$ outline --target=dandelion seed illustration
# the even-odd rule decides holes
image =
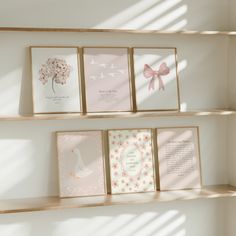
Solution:
[[[49,58],[44,65],[43,63],[39,71],[39,79],[42,83],[44,86],[51,78],[52,82],[52,88],[54,94],[55,92],[54,83],[60,84],[62,85],[66,84],[66,82],[70,75],[71,70],[71,66],[70,65],[66,63],[66,60],[57,58]]]

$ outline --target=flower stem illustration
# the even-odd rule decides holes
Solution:
[[[55,83],[63,85],[67,83],[66,82],[70,75],[71,70],[71,66],[68,64],[67,64],[66,60],[57,58],[49,58],[44,65],[43,63],[39,71],[39,79],[42,83],[44,86],[51,78],[52,82],[51,86],[54,94],[56,93],[54,85],[55,85]]]
[[[52,89],[55,94],[54,84],[55,77],[55,75],[52,79]]]

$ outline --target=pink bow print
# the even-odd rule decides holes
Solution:
[[[156,71],[154,70],[147,64],[144,65],[144,69],[143,73],[145,78],[151,78],[151,79],[148,86],[148,90],[154,89],[154,84],[155,78],[158,78],[159,84],[159,90],[165,90],[164,84],[162,80],[161,76],[168,75],[170,73],[170,69],[165,62],[160,65],[159,70]]]

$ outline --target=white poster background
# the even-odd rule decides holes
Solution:
[[[178,95],[177,74],[176,67],[175,48],[134,48],[134,64],[136,95],[137,110],[177,110],[179,107],[178,99]],[[151,78],[145,78],[143,73],[144,69],[144,65],[147,64],[155,71],[159,70],[160,65],[165,62],[170,69],[170,73],[167,75],[160,76],[164,84],[165,90],[159,90],[159,83],[157,77],[155,80],[154,89],[149,90],[148,88]]]
[[[79,74],[78,62],[78,57],[77,48],[56,48],[44,47],[46,48],[38,47],[31,47],[32,63],[32,71],[33,89],[34,109],[34,113],[43,113],[66,112],[81,112],[80,101],[80,88],[78,72]],[[71,69],[69,77],[63,85],[62,84],[54,83],[55,93],[53,93],[52,86],[52,81],[51,77],[45,85],[39,80],[39,71],[43,64],[45,64],[49,58],[55,58],[62,59],[66,60],[66,63],[70,65]]]

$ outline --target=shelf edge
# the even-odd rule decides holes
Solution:
[[[179,30],[175,31],[165,30],[144,30],[128,29],[96,28],[73,28],[53,27],[49,28],[39,27],[2,27],[4,26],[0,27],[0,32],[59,32],[64,33],[62,32],[73,33],[120,33],[141,34],[172,34],[193,35],[219,35],[232,36],[236,36],[236,31],[229,31],[207,30],[203,31],[189,30]]]
[[[68,198],[51,197],[11,200],[0,201],[0,214],[20,213],[29,212],[41,211],[58,210],[80,208],[96,207],[105,206],[125,205],[132,204],[142,204],[164,202],[193,200],[200,199],[208,199],[230,197],[236,197],[236,187],[229,185],[216,185],[214,186],[208,186],[201,188],[203,189],[187,190],[170,191],[162,192],[154,192],[146,193],[128,194],[112,195],[92,197]]]

